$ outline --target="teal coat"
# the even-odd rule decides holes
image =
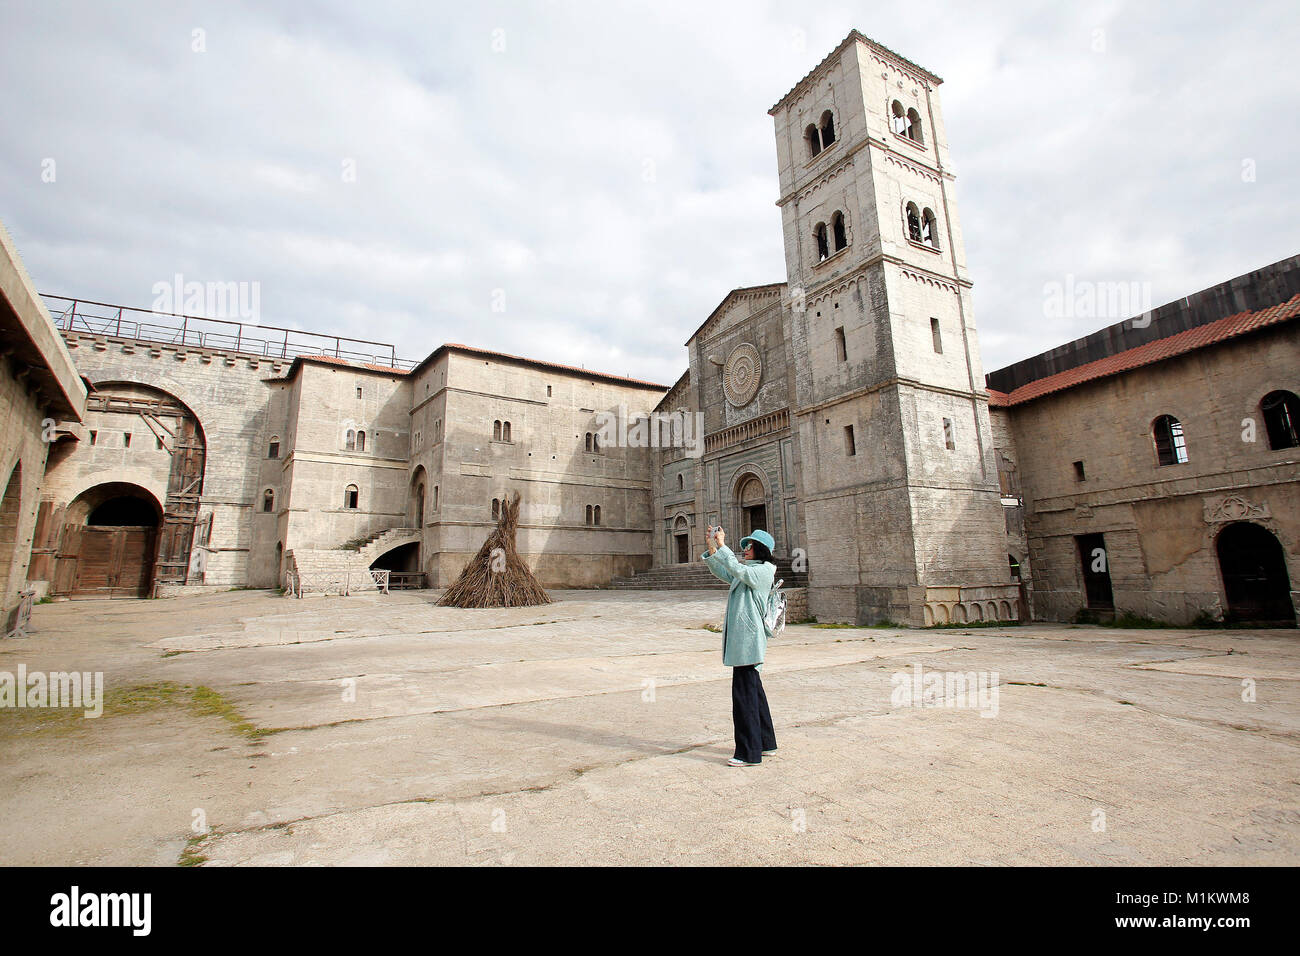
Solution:
[[[723,664],[728,667],[759,665],[759,671],[764,660],[768,636],[763,620],[775,576],[775,566],[769,563],[740,561],[730,549],[724,545],[711,555],[706,551],[702,557],[714,575],[730,585],[723,631]]]

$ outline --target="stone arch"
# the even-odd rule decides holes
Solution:
[[[982,605],[977,601],[971,603],[969,609],[969,621],[973,623],[984,621],[984,614]]]
[[[414,470],[409,483],[410,497],[410,506],[408,515],[412,527],[419,529],[424,529],[424,517],[427,511],[428,477],[426,469],[423,465],[418,465]]]
[[[939,624],[945,624],[950,623],[950,614],[948,604],[939,603],[934,606],[934,623]]]
[[[16,600],[14,593],[24,582],[13,580],[16,571],[22,564],[19,553],[21,519],[22,515],[22,463],[19,459],[9,472],[0,502],[0,585],[4,588],[3,597],[0,601],[0,612],[7,610]]]
[[[965,605],[959,603],[955,603],[952,608],[952,623],[967,623],[967,615]]]
[[[158,537],[166,533],[164,505],[148,488],[130,482],[109,481],[95,484],[81,492],[67,505],[63,532],[60,539],[53,590],[57,593],[96,597],[146,597],[159,577],[158,558],[161,554]]]
[[[1291,577],[1287,566],[1285,550],[1277,535],[1261,524],[1249,521],[1235,521],[1224,526],[1216,535],[1215,550],[1229,615],[1232,620],[1261,622],[1283,626],[1294,626],[1296,622],[1295,608],[1291,600]]]
[[[1010,603],[1004,600],[1000,602],[1000,620],[1013,620]]]

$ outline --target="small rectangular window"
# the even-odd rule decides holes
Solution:
[[[939,319],[931,317],[931,326],[933,346],[935,353],[942,354],[943,350],[942,345]]]
[[[278,440],[273,442],[269,443],[268,452],[268,458],[275,459],[279,458],[279,444]]]
[[[358,386],[356,389],[356,398],[361,399],[363,395],[362,387]]]
[[[129,447],[131,442],[131,433],[124,433],[124,447]]]
[[[1076,481],[1085,481],[1085,476],[1084,463],[1080,460],[1073,463]]]
[[[164,447],[163,441],[161,437],[156,436],[156,448],[160,450]]]
[[[841,327],[835,330],[835,339],[836,343],[838,360],[841,362],[847,361],[847,356],[846,343],[844,329]]]
[[[548,385],[547,388],[547,392],[546,390],[547,397],[552,397],[552,386]]]
[[[848,456],[856,456],[856,450],[854,434],[854,430],[852,425],[848,425],[844,427],[846,450]]]
[[[948,450],[955,450],[955,444],[953,428],[951,421],[946,418],[942,419],[945,445]]]

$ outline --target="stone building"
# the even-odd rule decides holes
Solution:
[[[3,483],[0,510],[0,636],[12,632],[31,605],[26,583],[39,495],[48,454],[76,441],[85,411],[86,389],[6,230],[0,224],[0,436],[0,479]]]
[[[1300,380],[1300,257],[1286,260],[987,375],[982,370],[936,75],[854,31],[772,108],[786,264],[785,281],[731,290],[686,341],[688,367],[672,387],[450,343],[413,364],[378,342],[49,298],[55,326],[4,239],[4,471],[8,481],[0,527],[7,613],[24,583],[67,596],[138,596],[201,586],[268,586],[383,568],[436,588],[450,584],[483,542],[508,494],[523,497],[518,549],[546,587],[693,586],[712,580],[697,567],[706,525],[721,524],[734,540],[757,526],[770,531],[786,584],[806,585],[807,612],[827,622],[936,624],[1134,614],[1184,623],[1201,617],[1294,623],[1300,535]],[[607,424],[657,415],[645,442]]]
[[[1037,619],[1056,620],[1129,614],[1178,623],[1225,618],[1292,625],[1300,600],[1296,577],[1300,540],[1300,255],[1197,293],[988,375],[996,441],[1004,464],[1010,556],[1021,564]]]
[[[364,357],[358,350],[377,345],[329,336],[333,354],[312,353],[313,343],[282,329],[64,302],[57,318],[68,348],[89,387],[83,440],[57,445],[44,472],[29,577],[39,589],[70,596],[145,596],[183,585],[275,587],[292,575],[321,577],[374,568],[425,574],[422,582],[437,588],[452,582],[494,525],[499,504],[509,493],[522,495],[519,551],[547,586],[597,586],[650,565],[648,448],[592,446],[598,410],[623,407],[643,415],[665,391],[655,384],[458,345],[444,345],[414,368],[389,354]]]
[[[823,620],[923,624],[1018,618],[1020,593],[1006,561],[1004,519],[959,221],[951,189],[953,175],[937,93],[940,78],[854,31],[769,111],[774,118],[787,273],[785,283],[734,290],[688,341],[690,371],[665,399],[704,413],[705,454],[698,466],[664,454],[655,475],[662,536],[655,560],[671,564],[690,554],[675,542],[713,522],[742,533],[764,522],[784,554],[807,558],[809,613]]]

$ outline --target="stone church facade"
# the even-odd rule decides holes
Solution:
[[[687,369],[672,387],[461,345],[443,345],[416,364],[373,342],[38,297],[7,238],[0,266],[4,499],[0,517],[6,619],[35,594],[98,597],[164,595],[201,587],[279,587],[383,568],[433,588],[447,586],[484,541],[506,496],[522,495],[519,549],[546,587],[601,587],[690,576],[708,524],[722,524],[734,540],[757,526],[772,533],[783,575],[807,589],[808,613],[821,620],[916,625],[1137,615],[1184,623],[1200,618],[1295,622],[1300,516],[1300,257],[1289,259],[987,375],[983,373],[936,76],[854,31],[772,108],[786,261],[784,281],[731,290],[686,342]],[[700,426],[699,444],[613,442],[601,423],[610,416],[683,413]]]

